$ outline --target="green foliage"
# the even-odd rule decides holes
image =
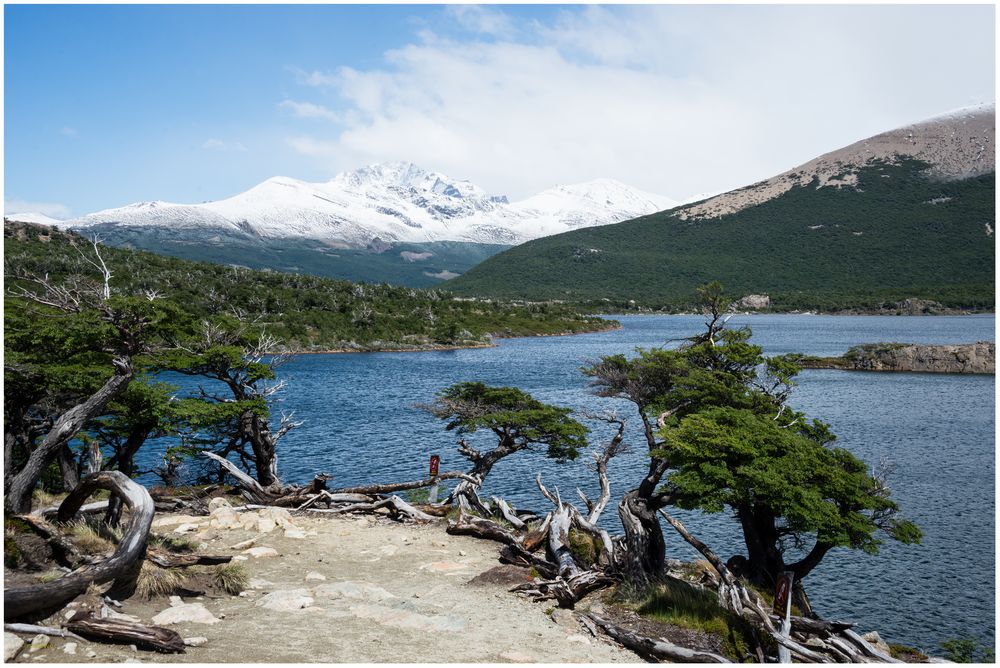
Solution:
[[[162,323],[189,334],[200,321],[225,311],[238,312],[281,341],[288,351],[410,349],[444,341],[453,344],[484,343],[495,337],[572,333],[607,328],[608,321],[582,316],[568,307],[552,304],[517,304],[456,298],[440,290],[419,290],[385,285],[357,284],[315,276],[253,270],[243,267],[191,262],[150,253],[117,248],[106,248],[101,251],[113,273],[112,284],[115,294],[139,294],[154,289],[162,298],[153,302],[157,308],[176,308],[174,315],[162,318]],[[58,279],[88,272],[74,246],[84,242],[79,236],[36,225],[8,223],[5,227],[5,260],[8,270],[24,270]],[[56,337],[57,348],[70,352],[99,349],[100,329],[91,321],[77,323],[70,317],[46,316],[53,325],[41,334],[28,328],[21,337]],[[5,310],[29,308],[18,299],[6,299]],[[24,319],[39,321],[34,308]],[[12,349],[29,350],[29,345],[16,345]]]
[[[958,663],[995,663],[995,652],[993,648],[979,643],[976,639],[967,637],[953,638],[940,642],[940,648],[946,652],[945,659]]]
[[[592,227],[534,240],[494,256],[444,286],[458,294],[528,299],[558,299],[610,313],[630,309],[629,299],[650,307],[678,311],[692,308],[691,287],[712,280],[720,280],[738,295],[767,293],[777,310],[834,310],[853,307],[876,308],[911,297],[937,300],[946,306],[992,309],[995,291],[995,245],[985,226],[995,221],[995,174],[944,183],[927,178],[924,163],[905,159],[896,164],[875,164],[859,170],[857,187],[817,187],[815,183],[798,186],[763,204],[711,220],[683,220],[675,216],[685,206],[614,225]],[[944,203],[929,203],[942,195],[952,198]]]
[[[666,623],[716,636],[721,640],[721,653],[736,662],[747,660],[753,643],[752,629],[746,621],[720,607],[716,596],[710,592],[696,588],[680,580],[668,579],[652,590],[637,610],[642,616]]]
[[[446,429],[456,431],[460,434],[473,433],[481,429],[487,429],[495,433],[500,439],[520,448],[535,444],[547,445],[547,456],[560,461],[573,460],[586,445],[587,427],[570,417],[571,409],[544,404],[515,387],[492,387],[480,382],[462,382],[454,385],[439,393],[433,412],[439,417],[447,420]]]

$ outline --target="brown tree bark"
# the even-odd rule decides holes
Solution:
[[[30,512],[32,493],[43,473],[59,452],[80,430],[87,421],[101,414],[109,402],[121,394],[127,387],[134,375],[134,369],[131,358],[124,356],[116,356],[113,361],[114,373],[99,390],[82,402],[60,415],[41,443],[30,455],[23,468],[13,476],[6,491],[5,508],[9,514],[24,514]]]

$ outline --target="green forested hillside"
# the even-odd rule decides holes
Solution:
[[[195,233],[190,230],[175,230],[165,227],[126,227],[115,225],[98,225],[82,230],[83,234],[99,233],[105,245],[148,251],[187,260],[211,262],[293,273],[308,274],[349,281],[382,282],[401,286],[422,288],[436,286],[449,277],[460,274],[509,246],[453,241],[385,244],[369,249],[342,249],[312,239],[262,239],[255,236],[221,229]]]
[[[695,285],[718,279],[734,294],[768,293],[777,309],[869,307],[909,297],[933,299],[952,306],[991,307],[994,299],[995,174],[951,182],[932,181],[924,176],[925,164],[907,158],[896,165],[878,163],[860,170],[857,188],[801,186],[763,204],[715,219],[683,221],[664,212],[614,225],[590,228],[533,241],[492,257],[444,286],[460,294],[532,299],[559,299],[577,302],[608,300],[613,304],[633,300],[646,306],[684,306]]]
[[[146,252],[104,247],[101,252],[111,269],[113,294],[134,295],[150,289],[179,307],[184,316],[194,320],[234,309],[285,342],[291,350],[370,349],[400,349],[431,344],[457,345],[484,341],[489,335],[510,336],[589,331],[608,327],[607,321],[580,316],[567,308],[548,305],[525,306],[461,299],[439,290],[421,290],[383,285],[358,284],[313,276],[256,270],[181,260]],[[90,243],[76,235],[41,226],[7,222],[4,231],[4,260],[8,286],[17,286],[13,277],[25,272],[57,282],[73,274],[93,275],[93,270],[73,245],[86,249]],[[17,308],[20,300],[8,293],[5,299],[6,310]]]

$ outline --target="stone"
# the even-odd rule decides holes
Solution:
[[[251,589],[258,590],[274,586],[274,583],[265,579],[257,578],[250,579],[248,584]]]
[[[305,577],[305,581],[322,581],[326,580],[326,577],[320,573],[314,571],[308,573]]]
[[[254,547],[244,551],[245,554],[256,559],[261,558],[270,558],[277,557],[278,553],[274,548],[266,547]]]
[[[557,608],[551,612],[550,617],[555,623],[562,628],[572,632],[575,632],[579,630],[579,623],[572,611],[562,608]]]
[[[89,658],[95,658],[97,657],[97,653],[92,650],[87,652],[86,656]]]
[[[349,607],[350,611],[355,617],[373,621],[382,625],[431,633],[438,632],[462,632],[465,627],[465,621],[459,617],[447,615],[430,615],[400,608],[380,605],[359,604]]]
[[[586,645],[591,645],[591,640],[587,637],[581,634],[570,634],[565,638],[569,642],[573,642]]]
[[[245,555],[236,555],[232,557],[232,561],[246,561],[250,558]]]
[[[107,613],[108,618],[120,620],[133,623],[140,624],[142,620],[138,617],[131,615],[127,614],[119,613],[113,610],[109,609]]]
[[[223,505],[217,507],[210,512],[210,527],[227,528],[235,527],[240,525],[239,517],[235,510],[230,505]]]
[[[298,539],[302,539],[306,538],[307,534],[306,532],[300,529],[285,529],[284,533],[284,537],[289,538]]]
[[[228,499],[224,497],[214,497],[209,501],[208,506],[210,513],[215,510],[221,508],[227,507],[232,509],[232,506]]]
[[[42,634],[37,634],[32,640],[30,644],[29,652],[35,652],[47,648],[51,642],[49,636]]]
[[[278,525],[270,518],[266,517],[262,517],[258,519],[258,520],[256,529],[258,533],[268,533],[276,529]]]
[[[68,621],[72,619],[78,611],[74,609],[69,609],[65,611],[63,615],[65,620]]]
[[[514,663],[537,663],[538,661],[535,657],[518,651],[506,651],[499,655],[502,660]]]
[[[203,517],[187,515],[175,515],[171,516],[166,516],[157,518],[153,521],[151,526],[154,528],[165,527],[193,523],[197,524],[203,521]]]
[[[881,637],[878,632],[873,631],[868,633],[863,634],[862,638],[874,646],[878,651],[891,655],[891,649],[888,644]]]
[[[183,638],[184,645],[192,647],[199,647],[204,645],[208,642],[208,638],[201,636],[195,636],[193,637]]]
[[[183,534],[192,531],[196,529],[201,528],[202,524],[190,523],[185,523],[178,526],[174,529],[174,533]]]
[[[24,647],[25,643],[20,637],[15,634],[7,632],[4,632],[4,662],[8,663],[13,661]]]
[[[420,570],[429,570],[434,572],[447,573],[466,570],[469,566],[466,564],[451,562],[433,562],[431,563],[424,564],[419,567]]]
[[[321,585],[313,589],[314,596],[330,599],[342,599],[364,600],[377,602],[386,601],[397,597],[381,587],[367,583],[358,583],[345,581],[341,582]]]
[[[152,618],[153,625],[169,625],[190,622],[190,623],[211,624],[219,623],[220,619],[216,617],[200,603],[180,604],[173,604]]]
[[[74,655],[76,654],[76,650],[79,645],[75,642],[68,642],[63,645],[62,650],[65,654]]]
[[[256,602],[256,606],[265,608],[276,611],[283,612],[297,611],[312,606],[314,600],[307,589],[296,589],[292,590],[281,590],[269,593]]]

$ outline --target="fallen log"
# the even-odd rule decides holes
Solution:
[[[269,494],[256,480],[238,468],[235,464],[220,456],[204,450],[201,454],[217,463],[230,474],[250,501],[263,504],[267,503],[273,499],[273,495]]]
[[[121,498],[130,510],[128,522],[116,549],[110,557],[99,562],[85,565],[51,582],[4,589],[4,620],[40,619],[63,607],[68,602],[85,591],[91,583],[100,584],[114,580],[110,594],[115,599],[126,598],[134,592],[136,579],[146,548],[146,543],[154,513],[154,503],[145,489],[118,471],[106,471],[86,476],[60,505],[56,518],[63,523],[72,519],[87,497],[98,489],[107,489]]]
[[[79,619],[75,617],[66,624],[67,629],[79,635],[96,641],[130,645],[163,653],[185,653],[185,646],[182,638],[177,632],[163,627],[147,626],[113,618],[98,618],[89,613]]]
[[[578,601],[588,594],[616,583],[615,579],[597,571],[585,571],[569,578],[560,578],[544,581],[537,581],[516,586],[510,590],[520,593],[535,601],[554,599],[558,602],[559,607],[573,609]]]
[[[506,501],[501,498],[492,495],[491,499],[500,512],[501,516],[506,520],[517,530],[524,530],[527,525],[522,519],[517,516]]]
[[[549,526],[552,518],[552,512],[547,514],[538,527],[532,529],[522,538],[521,543],[522,547],[529,552],[535,552],[545,543],[548,533]]]
[[[446,472],[434,477],[421,480],[400,483],[378,484],[350,487],[331,490],[333,494],[342,493],[365,494],[371,495],[410,490],[429,486],[442,480],[461,479],[477,485],[476,480],[463,472]]]
[[[4,630],[15,633],[34,634],[40,634],[58,637],[78,639],[83,641],[83,638],[71,632],[66,630],[32,624],[16,623],[4,623]]]
[[[633,651],[649,663],[665,661],[688,663],[730,663],[730,660],[720,655],[707,651],[689,649],[669,642],[664,639],[656,639],[642,636],[615,625],[599,616],[588,612],[585,616],[591,620],[607,634],[627,648]]]
[[[58,530],[40,515],[18,515],[17,518],[26,523],[40,536],[48,542],[53,551],[54,558],[63,565],[74,569],[82,563],[93,563],[101,558],[82,554],[71,541],[63,537]]]
[[[512,533],[495,522],[487,519],[474,516],[462,511],[456,520],[449,520],[446,532],[451,535],[468,535],[496,541],[507,544],[519,544],[519,539]]]
[[[503,563],[530,568],[534,568],[541,576],[547,579],[555,579],[558,575],[558,567],[526,550],[520,545],[516,543],[506,544],[501,550],[499,560]]]

